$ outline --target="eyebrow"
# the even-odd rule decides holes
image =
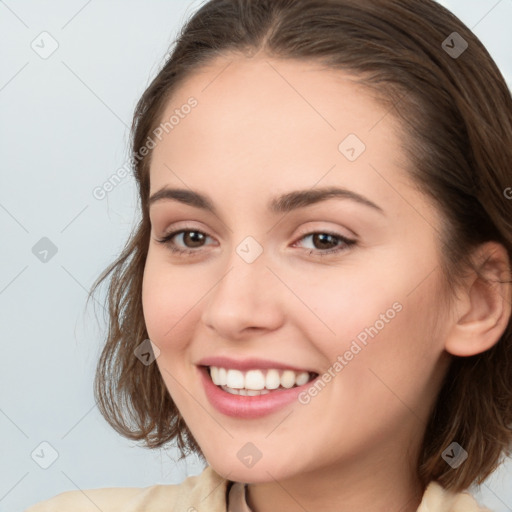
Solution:
[[[373,209],[385,215],[384,210],[379,206],[367,198],[353,191],[344,188],[336,187],[327,187],[314,189],[292,191],[271,199],[267,206],[270,212],[276,214],[287,213],[294,210],[306,207],[333,198],[348,199]],[[152,195],[149,199],[149,207],[160,200],[173,200],[201,209],[208,211],[217,216],[218,213],[213,203],[209,197],[195,191],[184,189],[164,187]]]

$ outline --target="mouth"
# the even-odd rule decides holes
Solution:
[[[231,368],[227,368],[216,366],[202,366],[207,373],[214,385],[226,392],[234,395],[249,396],[257,396],[275,392],[281,392],[296,387],[302,386],[315,379],[320,374],[309,371],[298,371],[287,369],[268,368],[262,369],[250,369],[246,371]]]

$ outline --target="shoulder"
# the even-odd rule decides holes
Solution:
[[[229,481],[221,476],[208,465],[200,475],[187,477],[181,484],[158,485],[142,488],[131,488],[125,487],[92,489],[67,491],[31,506],[23,512],[76,512],[128,512],[140,512],[150,510],[154,512],[162,512],[183,511],[204,508],[210,512],[226,512],[226,495]]]
[[[472,495],[467,491],[456,493],[443,487],[437,481],[431,481],[425,491],[420,505],[417,512],[493,512],[478,503]]]

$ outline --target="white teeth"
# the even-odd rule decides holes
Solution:
[[[246,392],[247,396],[256,396],[262,394],[268,393],[270,391],[266,390],[255,390],[247,389]]]
[[[280,385],[280,378],[278,370],[275,369],[271,369],[267,371],[267,372],[265,380],[265,387],[268,389],[277,389]]]
[[[226,386],[221,386],[221,388],[231,394],[239,395],[254,396],[265,394],[269,393],[270,391],[266,389],[260,390],[262,391],[255,390],[237,389],[233,389]]]
[[[249,390],[261,390],[265,388],[265,377],[261,371],[257,370],[249,370],[245,375],[245,388]]]
[[[225,386],[221,386],[223,390],[229,392],[229,393],[238,395],[240,390],[236,390],[229,388]]]
[[[231,388],[238,389],[244,388],[244,376],[242,372],[238,370],[232,369],[227,370],[227,381],[225,385]]]
[[[271,369],[264,371],[255,369],[244,372],[234,369],[228,369],[211,366],[210,371],[211,378],[214,384],[220,386],[225,390],[234,394],[239,394],[249,396],[254,396],[258,394],[263,394],[269,390],[274,390],[280,387],[287,389],[307,383],[310,379],[310,373],[306,371],[302,372],[297,372],[290,370],[283,370]]]
[[[286,388],[292,388],[295,383],[295,372],[289,370],[285,370],[282,375],[281,378],[281,385]]]
[[[300,386],[308,382],[309,380],[309,373],[307,372],[300,372],[302,373],[298,374],[295,380],[295,383],[299,386]]]
[[[218,368],[218,377],[219,385],[226,385],[227,383],[227,372],[225,368]]]

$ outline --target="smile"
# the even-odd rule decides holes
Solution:
[[[214,384],[220,387],[225,391],[232,394],[247,396],[255,396],[268,393],[272,391],[278,391],[304,385],[318,375],[314,373],[306,371],[281,370],[272,368],[263,370],[255,369],[244,371],[214,366],[208,367],[210,377]]]
[[[263,369],[237,369],[220,366],[197,365],[199,375],[207,399],[216,410],[224,415],[242,419],[256,419],[278,411],[285,407],[298,402],[298,396],[320,376],[314,372],[300,370],[280,369],[270,367]]]

